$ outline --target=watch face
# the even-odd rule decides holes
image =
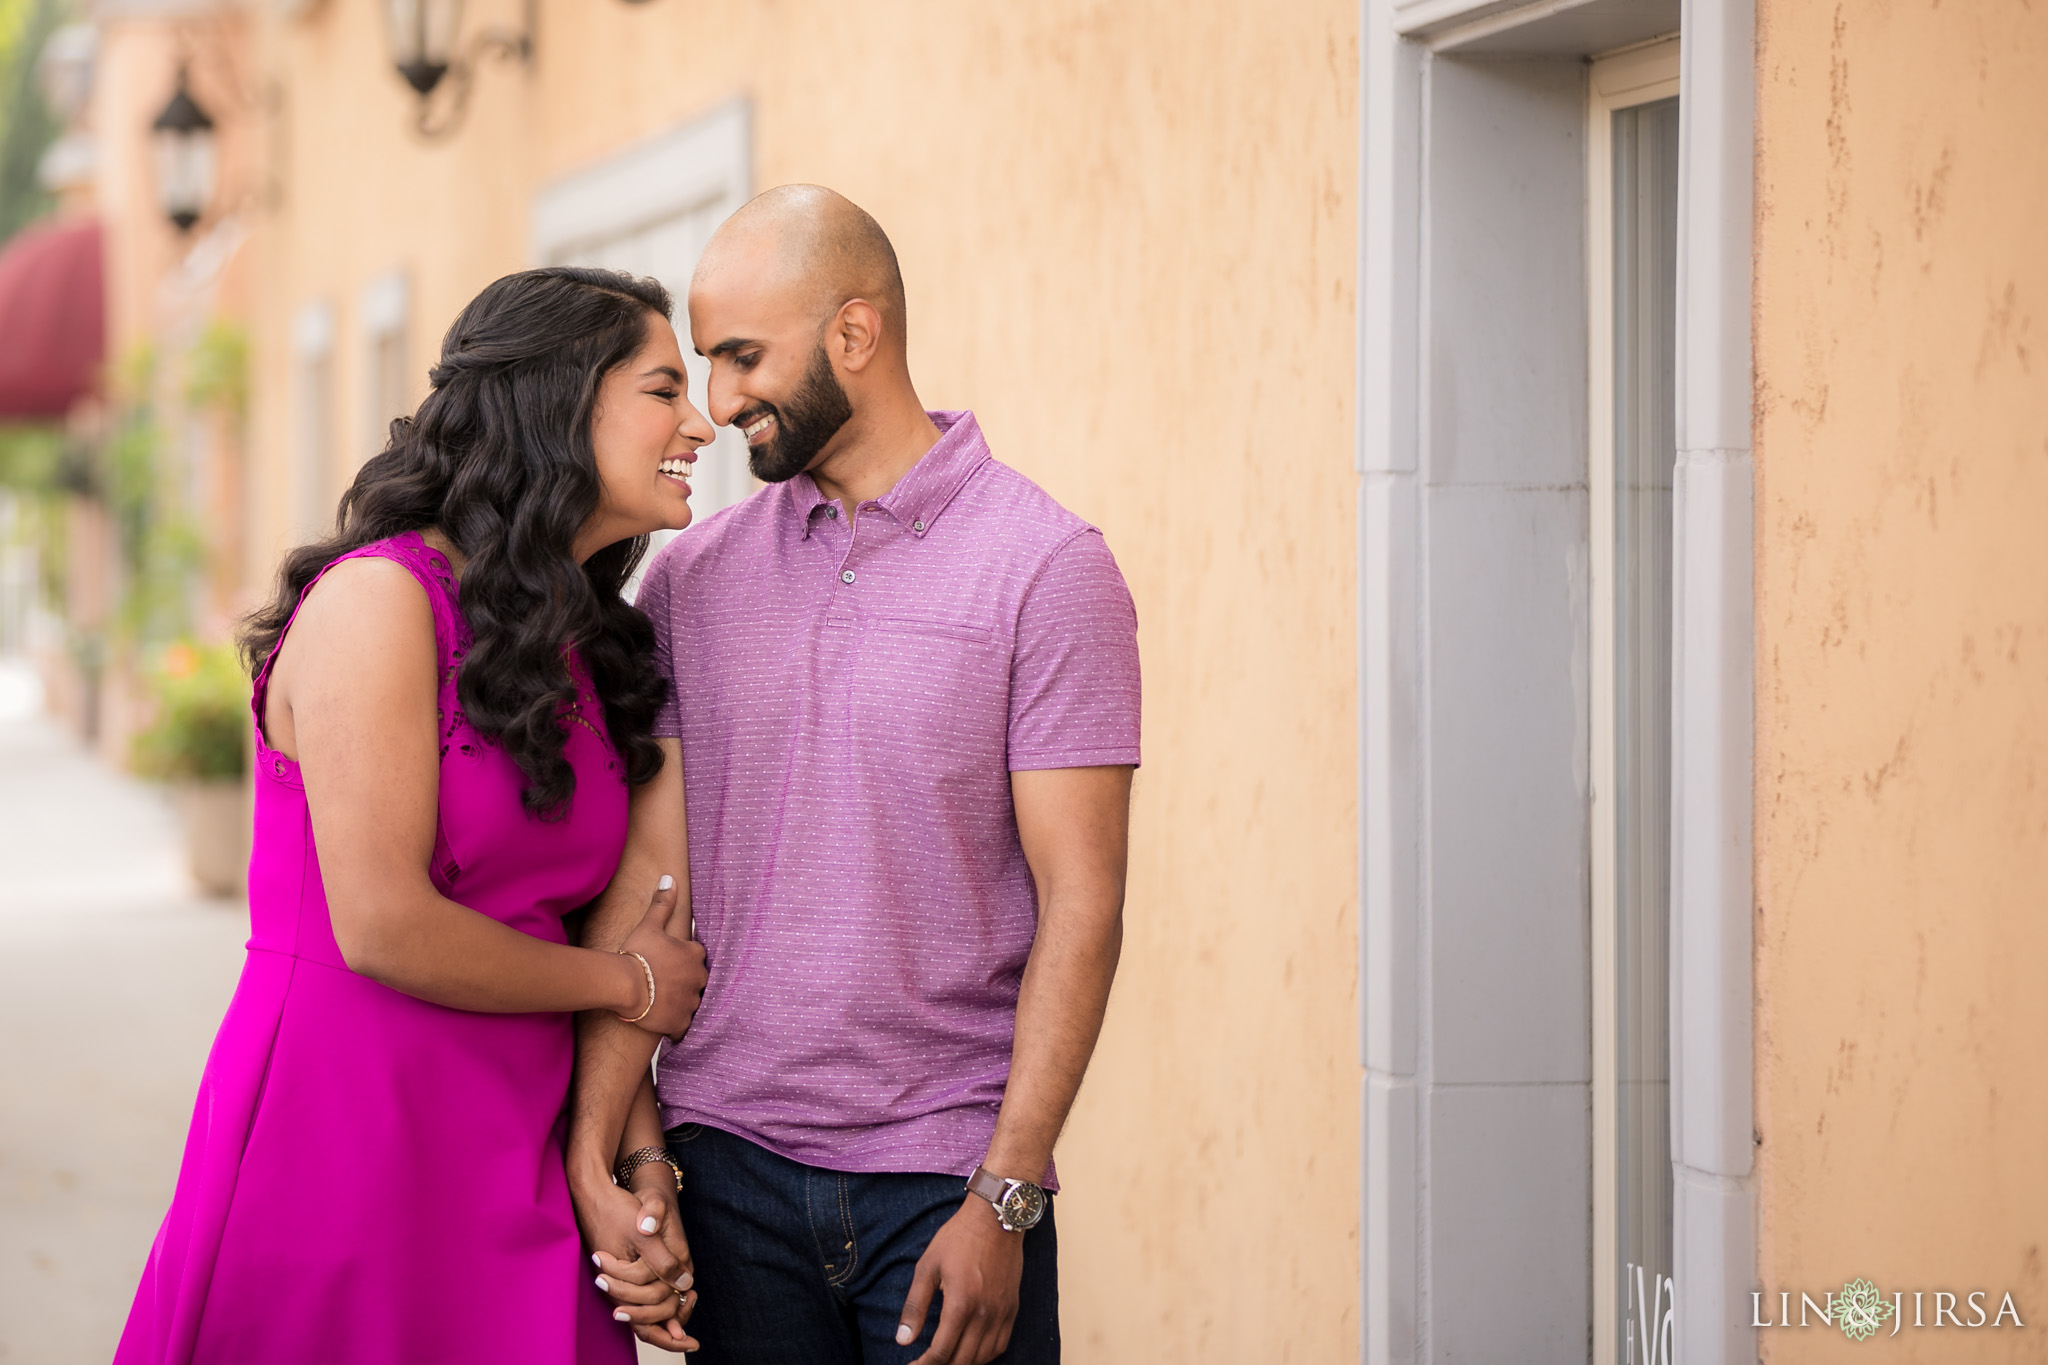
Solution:
[[[1045,1194],[1036,1184],[1020,1183],[1011,1188],[1005,1196],[1000,1207],[1003,1218],[1012,1227],[1020,1230],[1032,1228],[1042,1219],[1045,1207]]]

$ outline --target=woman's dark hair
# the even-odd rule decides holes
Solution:
[[[458,676],[458,697],[472,727],[497,741],[525,774],[524,806],[545,820],[565,815],[576,777],[566,758],[561,710],[577,697],[564,647],[578,647],[603,705],[607,729],[633,785],[657,774],[663,759],[650,731],[668,684],[653,666],[653,627],[620,593],[647,547],[646,536],[612,544],[578,565],[572,552],[576,533],[599,506],[602,488],[590,431],[601,382],[644,347],[650,314],[668,318],[672,300],[659,282],[610,271],[556,266],[508,275],[487,286],[453,321],[429,378],[433,388],[414,415],[392,422],[386,449],[366,463],[340,501],[333,536],[287,553],[273,599],[245,619],[239,645],[252,672],[276,649],[305,588],[335,559],[362,546],[403,532],[437,528],[466,556],[459,601],[473,637]]]

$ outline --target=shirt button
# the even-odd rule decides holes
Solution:
[[[921,534],[925,529],[925,523],[921,518],[913,522],[913,530]]]
[[[828,505],[827,510],[828,518],[837,519],[839,512],[837,505]]]
[[[855,572],[849,569],[842,572],[840,576],[843,583],[851,585],[856,581],[856,577]]]

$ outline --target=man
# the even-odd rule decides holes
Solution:
[[[990,455],[971,413],[926,413],[906,367],[904,293],[893,248],[873,218],[829,189],[791,185],[757,197],[707,247],[688,296],[693,343],[710,360],[709,415],[743,430],[762,492],[689,531],[654,560],[641,591],[674,691],[656,731],[671,761],[636,801],[628,854],[584,941],[614,947],[642,911],[660,873],[678,868],[687,809],[689,896],[710,979],[692,1028],[660,1064],[658,1086],[690,1249],[686,1264],[670,1231],[599,1250],[648,1259],[683,1288],[704,1365],[826,1365],[830,1362],[1035,1365],[1059,1359],[1051,1155],[1097,1038],[1120,948],[1130,780],[1139,758],[1139,683],[1132,599],[1099,533]],[[584,1021],[570,1162],[587,1227],[604,1226],[605,1178],[650,1051],[645,1034],[601,1017]],[[646,1300],[612,1286],[630,1312]]]

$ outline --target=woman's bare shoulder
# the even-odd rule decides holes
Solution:
[[[433,652],[435,622],[425,588],[405,566],[387,558],[369,555],[347,559],[330,567],[307,593],[290,633],[305,644],[365,651],[364,663],[370,663],[374,654]]]

